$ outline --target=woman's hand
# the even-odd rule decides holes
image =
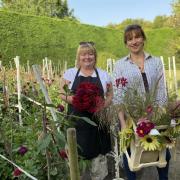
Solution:
[[[120,111],[118,115],[121,127],[121,130],[125,128],[126,128],[126,124],[125,119],[124,111]]]
[[[66,91],[65,93],[64,86],[68,86],[71,82],[67,80],[63,79],[61,79],[60,84],[61,85],[60,90],[60,97],[61,99],[69,104],[72,104],[73,96],[72,95],[68,95]]]
[[[73,96],[67,96],[63,94],[61,94],[60,97],[61,99],[69,104],[72,104]]]
[[[106,108],[107,107],[112,103],[113,93],[112,83],[108,83],[107,86],[107,91],[105,95],[105,99],[103,108]]]

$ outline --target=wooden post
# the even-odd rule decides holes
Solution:
[[[23,122],[22,124],[21,110],[22,112],[21,97],[21,90],[20,75],[20,67],[19,60],[19,56],[16,56],[14,59],[16,65],[17,77],[17,86],[18,100],[18,106],[19,118],[19,122],[22,127]]]
[[[164,79],[165,85],[165,89],[166,87],[166,81],[167,83],[166,79],[165,66],[163,56],[160,56],[161,62],[162,60],[163,68]]]
[[[118,140],[117,136],[113,136],[114,145],[112,154],[114,158],[115,164],[115,178],[112,180],[124,180],[124,179],[120,177],[120,173],[119,168],[120,165],[119,164],[121,160],[121,156],[122,156],[121,151],[119,156],[119,152],[118,149],[119,145],[118,142],[119,138]],[[118,134],[117,127],[115,125],[112,127],[112,131],[117,133],[115,134]],[[114,120],[113,120],[114,122],[116,121]],[[121,142],[121,139],[120,140]]]
[[[30,75],[31,73],[29,62],[29,59],[27,62],[27,74]]]
[[[45,73],[45,59],[43,59],[43,63],[42,72],[42,76],[44,79]]]
[[[49,58],[45,57],[45,69],[47,69],[47,78],[49,81],[50,77],[48,64],[48,59]]]
[[[70,174],[71,180],[80,180],[80,176],[78,164],[78,160],[77,145],[76,136],[76,132],[75,128],[71,128],[67,129],[67,135],[68,151],[68,155],[70,166]]]
[[[107,72],[110,73],[111,73],[111,69],[113,69],[111,67],[112,63],[111,62],[111,58],[108,58],[107,61],[107,66],[106,64],[107,68]]]
[[[172,57],[173,65],[173,69],[174,79],[174,83],[175,91],[178,98],[178,89],[177,84],[176,71],[175,57],[175,56]]]
[[[115,157],[115,176],[116,178],[120,178],[119,169],[119,161],[120,161],[118,153],[118,139],[115,135],[114,138],[114,152],[116,156]]]
[[[51,99],[49,97],[48,92],[45,86],[41,77],[40,69],[39,69],[38,65],[33,65],[33,67],[32,65],[35,76],[37,80],[40,85],[42,91],[45,97],[45,98],[47,104],[52,104]],[[55,112],[53,108],[51,107],[50,106],[50,111],[54,121],[57,121],[57,117]]]
[[[7,82],[6,78],[6,74],[5,71],[6,73],[5,67],[2,67],[3,75],[3,98],[5,110],[9,105],[9,96]]]
[[[172,90],[172,78],[171,65],[171,59],[172,58],[168,57],[168,70],[169,68],[168,72],[169,70],[168,76],[169,74],[169,79],[168,77],[169,81],[169,90]]]
[[[64,64],[64,71],[67,70],[67,61],[65,61]]]
[[[49,60],[49,69],[50,79],[53,79],[53,75],[52,62],[53,61]]]
[[[10,60],[9,63],[11,71],[13,68],[12,66],[12,62]]]
[[[115,63],[115,59],[113,59],[112,62],[112,72],[114,69]]]

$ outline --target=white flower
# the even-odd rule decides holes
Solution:
[[[175,127],[176,125],[177,124],[175,119],[171,119],[170,127],[171,125],[171,127]]]
[[[149,135],[155,135],[153,136],[157,135],[160,135],[159,131],[156,129],[151,129],[151,132],[150,130]]]

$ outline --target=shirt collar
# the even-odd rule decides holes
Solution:
[[[144,52],[145,56],[145,60],[150,59],[148,58],[152,57],[151,54]],[[126,62],[128,60],[130,60],[130,54],[128,54],[125,58]]]
[[[97,77],[95,70],[90,77]],[[78,75],[79,76],[86,76],[80,71]]]

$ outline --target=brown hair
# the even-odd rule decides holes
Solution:
[[[130,25],[125,28],[124,35],[124,43],[126,44],[128,39],[131,37],[132,37],[132,33],[134,32],[138,37],[142,37],[145,41],[146,40],[146,36],[141,26],[137,24],[134,24]]]
[[[87,43],[80,44],[77,50],[76,57],[76,67],[79,68],[79,65],[80,55],[84,53],[84,52],[89,53],[93,53],[95,57],[95,65],[96,63],[97,57],[97,53],[95,48],[93,44],[92,46],[92,44],[87,42]]]

